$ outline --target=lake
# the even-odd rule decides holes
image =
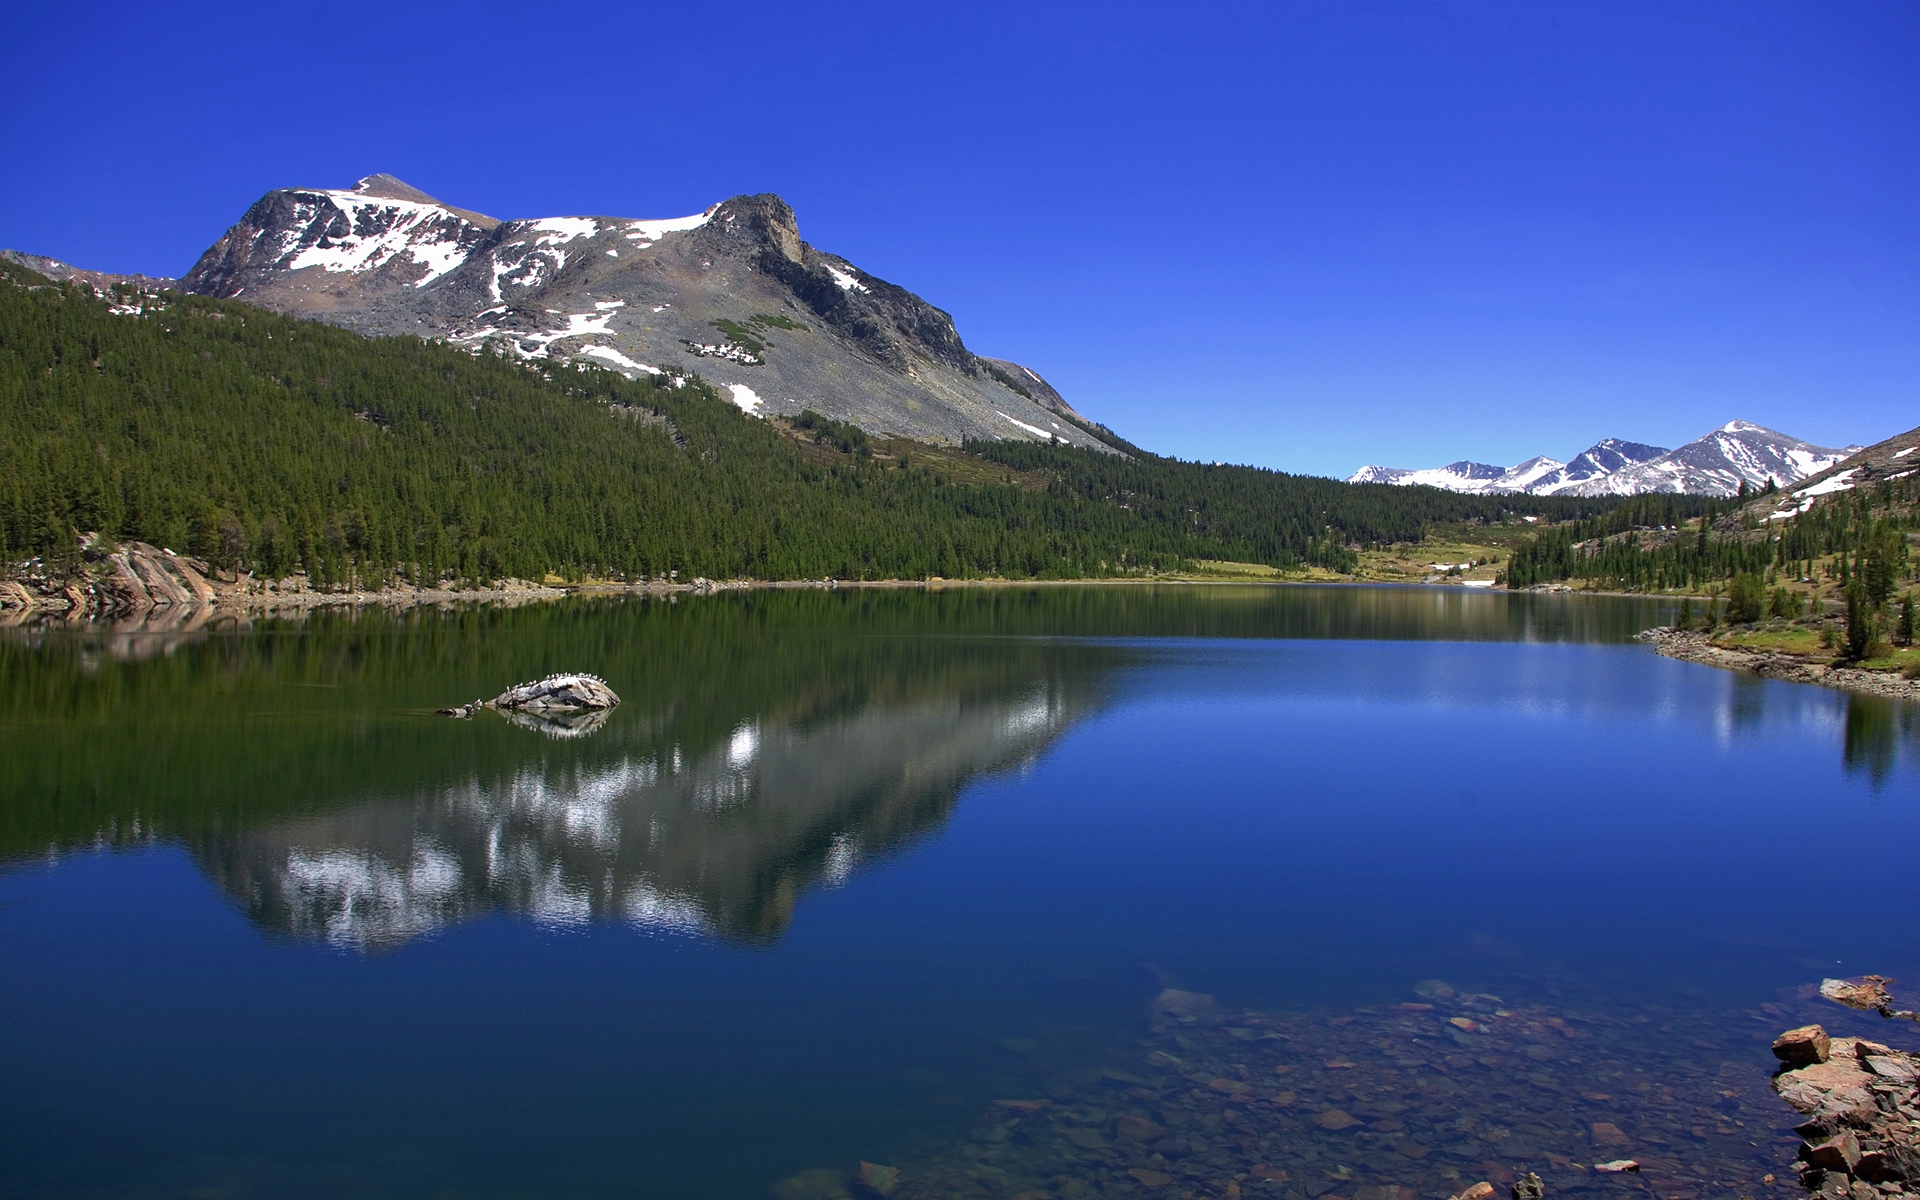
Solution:
[[[1806,1020],[1899,1043],[1903,1031],[1813,998],[1823,975],[1920,976],[1910,888],[1920,821],[1920,721],[1911,707],[1661,659],[1631,637],[1673,613],[1657,601],[1386,587],[1015,587],[762,592],[262,620],[245,627],[16,628],[0,632],[0,1189],[5,1197],[842,1197],[1255,1196],[1415,1200],[1534,1169],[1558,1193],[1700,1198],[1794,1196],[1792,1114],[1768,1092],[1771,1037]],[[625,701],[603,721],[449,720],[433,712],[557,669],[599,673]],[[1595,1163],[1631,1157],[1640,1174],[1596,1173]]]

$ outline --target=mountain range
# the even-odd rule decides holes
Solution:
[[[1510,468],[1463,460],[1435,468],[1412,470],[1368,465],[1348,477],[1349,482],[1431,486],[1464,493],[1592,496],[1667,493],[1727,496],[1765,487],[1769,481],[1780,486],[1789,486],[1825,470],[1858,452],[1862,447],[1831,448],[1814,445],[1750,422],[1734,420],[1675,450],[1612,438],[1605,439],[1565,462],[1538,455]]]
[[[792,415],[809,408],[873,433],[952,443],[968,438],[1061,441],[1106,450],[1099,431],[1031,368],[969,351],[949,315],[915,295],[801,239],[794,211],[776,195],[735,196],[692,216],[662,220],[580,215],[506,221],[448,205],[389,175],[371,175],[349,189],[280,188],[263,196],[177,281],[82,270],[51,259],[7,250],[3,256],[52,278],[166,287],[314,319],[372,335],[415,334],[534,362],[593,364],[636,377],[697,371],[748,413]]]

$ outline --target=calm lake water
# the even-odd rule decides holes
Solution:
[[[1425,589],[1287,587],[795,592],[271,620],[238,630],[0,630],[0,1195],[11,1197],[836,1197],[862,1159],[901,1170],[900,1195],[1443,1197],[1470,1181],[1534,1168],[1558,1191],[1692,1197],[1792,1195],[1790,1117],[1766,1092],[1772,1034],[1806,1019],[1899,1042],[1902,1033],[1809,998],[1821,976],[1872,971],[1920,981],[1911,885],[1920,831],[1920,722],[1910,707],[1663,660],[1630,638],[1671,615],[1656,602]],[[549,729],[432,712],[561,668],[601,673],[625,700],[602,724]],[[1595,1161],[1634,1155],[1639,1176],[1593,1175]]]

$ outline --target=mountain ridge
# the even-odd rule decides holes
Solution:
[[[532,362],[600,366],[633,378],[699,372],[751,415],[795,415],[808,408],[876,434],[952,444],[968,439],[1053,440],[1115,452],[1112,435],[1077,411],[1036,371],[1021,364],[974,354],[947,313],[910,291],[802,240],[793,208],[775,194],[733,196],[691,216],[654,220],[598,215],[505,220],[455,207],[391,175],[374,174],[347,188],[278,188],[265,193],[176,281],[82,271],[51,259],[9,252],[9,259],[54,278],[81,278],[99,288],[127,282],[246,303],[372,335],[416,335]]]
[[[1510,468],[1463,460],[1436,468],[1412,470],[1368,465],[1348,477],[1348,481],[1434,486],[1465,493],[1594,496],[1668,493],[1731,496],[1768,485],[1789,486],[1822,472],[1861,449],[1819,447],[1754,423],[1735,419],[1680,447],[1671,449],[1606,437],[1564,464],[1541,455]]]

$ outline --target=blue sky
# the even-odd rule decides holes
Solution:
[[[1877,440],[1920,421],[1920,5],[1896,3],[1538,3],[1000,4],[757,5],[15,6],[0,22],[0,244],[99,268],[178,275],[262,192],[278,185],[338,185],[385,170],[455,204],[506,217],[566,214],[683,215],[740,192],[777,191],[797,208],[803,237],[950,310],[972,349],[1028,363],[1087,413],[1157,451],[1316,473],[1574,453],[1604,435],[1674,446],[1736,416],[1827,444]]]

